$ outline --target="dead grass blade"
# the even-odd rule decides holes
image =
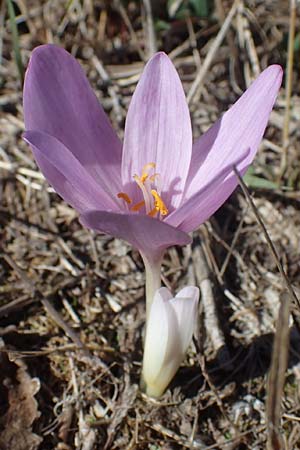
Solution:
[[[276,328],[272,357],[271,367],[267,385],[267,398],[266,407],[267,425],[268,437],[267,450],[283,450],[285,447],[283,440],[280,434],[281,410],[281,404],[285,380],[285,374],[288,360],[289,342],[289,324],[290,302],[290,297],[286,292],[281,297],[281,301]]]
[[[225,20],[209,50],[204,61],[201,69],[198,73],[187,95],[187,101],[189,105],[195,96],[199,96],[199,92],[203,84],[204,79],[208,71],[214,57],[223,40],[224,39],[231,24],[232,20],[236,13],[239,4],[239,0],[235,0]]]
[[[276,329],[272,358],[271,368],[267,388],[267,410],[268,450],[282,450],[286,448],[280,433],[281,409],[281,401],[283,393],[288,356],[289,344],[289,325],[290,303],[292,299],[299,309],[299,300],[283,268],[279,258],[278,253],[271,239],[257,209],[243,180],[236,167],[233,168],[245,196],[261,228],[275,261],[279,271],[285,283],[288,292],[283,293],[281,297],[281,302]],[[295,323],[299,330],[299,315],[297,310],[297,313],[292,313]]]
[[[291,102],[292,86],[294,55],[295,30],[296,22],[296,0],[290,0],[290,14],[288,46],[288,54],[286,71],[287,75],[286,77],[285,92],[285,112],[283,129],[282,142],[282,154],[280,172],[280,178],[286,170],[287,162],[287,157],[289,142],[289,133],[290,111]]]
[[[144,5],[146,25],[145,28],[147,30],[148,46],[148,58],[149,58],[154,55],[157,51],[157,46],[154,26],[152,12],[152,8],[150,0],[143,0],[143,5]]]

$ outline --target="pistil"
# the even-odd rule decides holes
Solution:
[[[145,179],[144,183],[141,178],[137,175],[134,175],[134,179],[141,190],[144,198],[145,204],[146,214],[148,214],[150,212],[151,208],[151,196],[149,192],[146,188],[145,184],[147,180]]]

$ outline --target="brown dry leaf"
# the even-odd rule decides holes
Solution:
[[[8,391],[8,398],[9,406],[7,411],[1,419],[0,425],[3,430],[0,434],[0,450],[37,450],[43,439],[32,431],[32,424],[40,415],[37,402],[34,397],[40,388],[40,382],[38,378],[31,378],[27,370],[27,365],[20,359],[13,361],[18,367],[16,374],[17,385],[11,378],[5,378],[4,383]]]

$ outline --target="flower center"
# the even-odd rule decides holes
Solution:
[[[151,217],[157,217],[157,215],[164,216],[168,214],[168,210],[164,202],[161,197],[161,188],[160,175],[157,173],[150,175],[151,170],[155,170],[156,164],[154,163],[148,163],[143,167],[141,176],[135,175],[133,177],[141,191],[143,196],[143,200],[130,206],[130,210],[135,212],[140,211],[141,207],[145,207],[146,213],[148,215]],[[121,199],[128,205],[132,204],[132,199],[124,192],[117,193],[117,197]]]

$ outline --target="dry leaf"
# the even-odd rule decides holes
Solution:
[[[0,432],[0,450],[37,450],[43,439],[32,431],[32,424],[40,415],[37,402],[34,397],[40,388],[40,382],[38,378],[31,378],[27,370],[26,364],[22,360],[18,359],[13,362],[18,366],[16,373],[16,380],[9,378],[4,379],[3,383],[8,392],[8,401],[9,405],[7,411],[1,419],[0,424],[3,431]]]

